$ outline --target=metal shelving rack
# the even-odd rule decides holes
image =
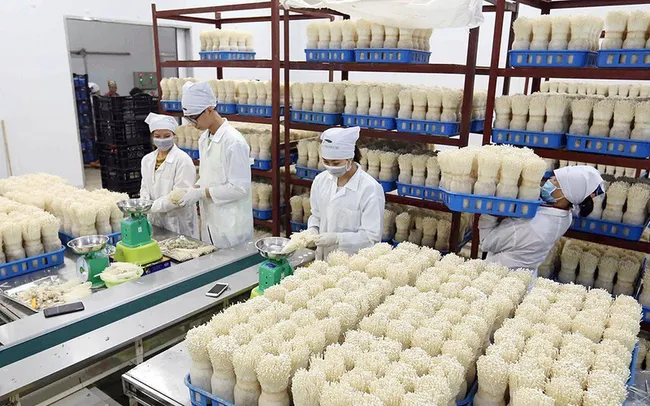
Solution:
[[[507,7],[506,0],[494,0],[496,14],[489,76],[487,106],[483,139],[483,144],[490,144],[494,107],[497,88],[497,78],[504,77],[503,95],[509,94],[509,79],[515,77],[531,78],[531,92],[539,91],[542,78],[622,80],[650,80],[650,73],[649,69],[629,68],[598,68],[594,67],[576,68],[511,68],[507,63],[504,69],[499,66],[505,14]],[[538,155],[545,158],[619,166],[637,169],[637,176],[644,170],[650,170],[650,159],[640,159],[562,150],[533,148]],[[650,4],[650,0],[519,0],[518,3],[539,9],[542,15],[550,14],[552,10],[563,9],[575,9],[591,7],[618,6]],[[569,230],[565,235],[572,238],[648,253],[650,252],[650,242],[630,241],[607,236]],[[478,230],[474,227],[472,254],[476,255],[478,248]],[[513,36],[511,27],[507,50],[511,49]],[[517,16],[513,15],[510,27]]]
[[[273,186],[272,201],[273,210],[271,220],[264,220],[254,219],[254,223],[271,229],[274,235],[279,235],[281,223],[280,209],[280,165],[279,161],[280,153],[280,71],[282,63],[280,53],[280,5],[278,1],[268,1],[242,4],[167,10],[157,10],[156,5],[152,4],[152,16],[155,59],[157,76],[161,78],[161,69],[165,67],[182,68],[216,68],[216,79],[224,79],[223,68],[264,68],[271,69],[272,96],[272,110],[279,119],[236,115],[228,115],[224,117],[231,121],[249,122],[271,125],[272,131],[272,168],[269,172],[252,169],[252,176],[269,179]],[[226,61],[182,60],[161,62],[158,32],[158,19],[207,24],[220,29],[225,24],[271,22],[270,48],[271,52],[271,59],[258,60]],[[328,18],[333,19],[333,15],[341,15],[331,10],[306,11],[286,13],[283,19],[286,31],[290,21],[318,18]],[[221,14],[251,10],[269,10],[269,14],[264,16],[236,17],[223,18]],[[213,18],[200,17],[196,14],[211,14]],[[164,111],[165,114],[180,116],[183,114]],[[163,111],[160,105],[158,110]],[[287,142],[286,147],[291,148]],[[159,94],[162,94],[159,86]]]
[[[431,63],[425,64],[344,63],[288,61],[288,69],[284,69],[284,83],[289,83],[291,71],[304,70],[329,72],[329,82],[333,81],[334,72],[341,71],[341,80],[347,80],[350,72],[382,72],[432,74],[456,74],[465,76],[461,115],[460,136],[455,138],[441,136],[421,135],[388,130],[361,129],[361,137],[405,141],[417,143],[430,143],[460,147],[468,146],[471,120],[471,110],[475,78],[477,74],[487,75],[491,70],[487,67],[477,67],[476,62],[477,58],[479,31],[478,27],[469,30],[466,61],[465,65]],[[402,196],[387,192],[385,201],[395,203],[436,210],[451,212],[443,203]],[[286,108],[284,113],[285,131],[284,137],[286,147],[291,128],[315,131],[323,131],[330,127],[325,125],[298,123],[291,122],[289,112]],[[298,178],[290,174],[290,164],[285,162],[285,197],[287,209],[289,211],[290,185],[311,186],[312,181]],[[458,247],[461,213],[453,212],[449,247]],[[286,21],[291,12],[304,12],[304,10],[291,10],[284,10],[284,55],[290,55],[289,26]],[[515,3],[504,1],[503,7],[516,15],[518,9]],[[496,2],[491,0],[483,8],[484,13],[496,11]],[[285,85],[284,103],[289,106],[290,96],[290,89]],[[289,215],[285,220],[286,228],[289,229]],[[285,154],[289,154],[288,145],[285,150]],[[349,19],[348,15],[342,18]]]

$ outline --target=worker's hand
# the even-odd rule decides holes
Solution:
[[[193,205],[201,199],[205,198],[206,196],[205,188],[186,188],[184,196],[180,199],[179,206],[181,207],[185,207],[189,205]]]
[[[336,233],[324,233],[318,235],[315,240],[315,243],[317,247],[329,247],[337,244],[338,242],[338,234]]]

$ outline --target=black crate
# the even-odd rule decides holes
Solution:
[[[145,94],[132,97],[128,96],[124,97],[99,97],[95,98],[96,112],[98,119],[107,120],[135,120],[140,121],[144,120],[149,113],[158,111],[157,99]]]
[[[130,121],[98,121],[97,125],[98,131],[98,141],[107,144],[134,145],[150,143],[150,132],[147,124],[142,121],[128,122]]]
[[[131,168],[119,168],[101,167],[101,174],[102,182],[116,182],[121,183],[135,181],[140,181],[141,177],[141,171],[139,166]]]
[[[135,145],[122,148],[111,144],[100,144],[98,150],[99,157],[101,165],[116,168],[126,168],[139,167],[142,159],[147,153],[151,152],[151,148],[150,145]]]

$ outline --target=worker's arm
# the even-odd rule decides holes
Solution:
[[[513,222],[507,219],[501,222],[500,223],[497,217],[483,214],[480,217],[478,224],[480,240],[480,249],[485,252],[496,253],[514,248],[516,241],[516,230]]]
[[[356,250],[362,247],[366,247],[380,242],[383,232],[382,226],[385,201],[383,190],[379,193],[380,186],[378,184],[377,193],[368,193],[361,202],[361,220],[359,230],[355,232],[341,232],[337,233],[339,247],[344,247],[348,250]]]
[[[226,149],[226,161],[224,167],[226,183],[219,185],[212,186],[206,189],[206,197],[210,199],[217,205],[224,205],[245,198],[250,199],[251,177],[251,170],[249,157],[250,151],[247,145],[239,142],[235,142]]]
[[[311,230],[318,234],[320,229],[320,225],[321,213],[316,194],[320,191],[321,186],[319,180],[318,176],[314,181],[310,193],[310,198],[311,214],[307,222],[308,230]]]

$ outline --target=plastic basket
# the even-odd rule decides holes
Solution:
[[[147,153],[151,152],[151,147],[144,145],[140,145],[130,146],[126,148],[118,148],[113,145],[107,144],[98,144],[98,151],[100,162],[102,166],[117,167],[132,167],[140,165],[142,159]]]
[[[343,125],[348,127],[357,126],[364,128],[375,129],[392,130],[396,128],[395,118],[390,117],[372,116],[368,115],[346,114],[342,114],[343,121]]]
[[[249,116],[266,117],[272,117],[272,106],[260,105],[251,105],[237,104],[237,113],[241,115]],[[280,115],[284,114],[284,106],[281,106],[280,111]]]
[[[199,51],[200,56],[200,60],[232,60],[230,61],[239,60],[254,60],[256,53],[251,51]]]
[[[144,121],[135,121],[131,122],[127,121],[102,121],[98,123],[98,141],[101,142],[111,144],[136,145],[141,145],[146,143],[150,143],[150,134],[148,126]]]
[[[599,137],[584,135],[577,135],[567,134],[567,150],[580,151],[601,154],[622,156],[636,158],[646,158],[650,157],[650,141],[623,139],[619,139],[607,137]]]
[[[272,209],[262,210],[253,208],[253,217],[258,219],[261,220],[268,220],[272,218]],[[281,206],[280,213],[283,214],[285,210],[285,206]]]
[[[108,244],[115,246],[121,239],[121,232],[115,232],[117,233],[113,233],[106,235],[109,239]],[[77,237],[72,236],[63,232],[59,232],[59,237],[63,245],[67,247],[67,243]]]
[[[510,65],[513,67],[587,67],[596,65],[598,55],[597,52],[582,50],[509,50]]]
[[[199,151],[197,150],[184,148],[180,148],[180,149],[188,154],[192,159],[197,160],[199,159]]]
[[[185,376],[184,381],[185,385],[188,387],[190,394],[190,401],[193,406],[206,406],[210,405],[215,406],[235,406],[235,405],[219,398],[191,384],[190,374],[189,373]]]
[[[119,279],[112,275],[103,272],[99,274],[100,278],[105,284],[107,288],[111,288],[133,280],[139,279],[142,275],[144,270],[135,276],[130,278],[123,279]]]
[[[220,114],[237,114],[237,105],[233,103],[225,103],[221,104],[217,104],[216,109],[216,111]]]
[[[452,211],[484,214],[509,217],[530,218],[534,217],[539,207],[542,203],[542,200],[535,201],[505,198],[501,197],[483,196],[470,194],[456,193],[440,189],[444,204]]]
[[[483,133],[485,120],[483,119],[475,119],[471,121],[470,128],[470,132],[475,133]]]
[[[630,376],[626,384],[627,387],[633,386],[635,381],[636,367],[636,363],[638,358],[639,346],[639,342],[637,342],[632,353],[632,357],[630,365]]]
[[[385,193],[389,192],[396,189],[397,187],[397,183],[395,180],[389,181],[385,181],[377,180],[377,181],[382,187]]]
[[[643,225],[633,225],[610,221],[592,218],[574,217],[570,228],[573,230],[585,232],[593,234],[603,235],[623,239],[633,241],[638,241],[642,235],[645,228],[650,222],[650,216]]]
[[[168,111],[182,111],[182,108],[181,101],[165,100],[161,100],[160,102],[163,110]]]
[[[291,221],[290,223],[292,232],[300,232],[306,230],[308,226],[306,223],[302,223]]]
[[[355,51],[352,49],[305,49],[306,59],[309,62],[355,62]]]
[[[271,170],[272,166],[272,160],[268,160],[254,159],[254,163],[251,166],[251,168],[260,170],[267,171]],[[292,164],[296,162],[298,157],[296,152],[290,155]],[[284,156],[281,156],[280,161],[280,165],[285,165],[285,160]]]
[[[116,120],[120,121],[125,120],[144,120],[150,112],[157,112],[157,99],[145,94],[146,95],[119,97],[95,97],[95,103],[98,114],[98,118],[104,120]]]
[[[492,143],[505,144],[552,149],[561,149],[565,144],[565,133],[554,133],[538,132],[522,130],[516,130],[493,128],[492,131]]]
[[[327,125],[340,125],[342,122],[342,117],[341,113],[326,113],[309,111],[299,110],[295,110],[291,109],[291,122],[298,122],[318,124]]]
[[[451,136],[458,135],[460,131],[460,122],[451,122],[433,121],[423,120],[403,119],[395,119],[396,125],[396,129],[401,132],[414,133],[432,135]]]
[[[612,49],[608,50],[598,50],[597,65],[599,67],[614,68],[650,68],[650,49]]]
[[[62,246],[59,250],[7,263],[0,264],[0,281],[14,277],[26,274],[48,268],[63,264],[65,247]]]
[[[427,200],[436,201],[442,201],[441,189],[437,188],[433,188],[424,186],[420,186],[404,183],[398,182],[396,183],[398,194],[401,196],[406,196],[420,198]]]
[[[102,182],[127,182],[136,180],[140,181],[142,177],[141,174],[141,166],[129,168],[113,168],[101,167],[101,174]]]
[[[296,164],[296,176],[302,179],[312,180],[316,179],[314,178],[323,170],[314,169],[298,166]]]
[[[390,48],[360,48],[354,50],[356,62],[365,63],[398,63],[421,64],[428,64],[431,52],[408,49]]]

